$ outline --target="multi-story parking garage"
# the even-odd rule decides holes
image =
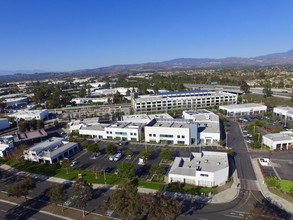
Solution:
[[[132,99],[132,108],[135,113],[158,112],[165,112],[170,110],[185,109],[195,109],[224,104],[237,104],[237,94],[228,93],[219,91],[213,92],[206,90],[193,90],[191,91],[169,92],[159,93],[155,95],[151,95],[136,97],[133,94]]]

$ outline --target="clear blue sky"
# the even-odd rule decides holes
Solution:
[[[277,52],[282,52],[293,49],[293,0],[287,0],[147,0],[0,0],[0,70],[28,70],[37,69],[49,71],[63,71],[99,67],[117,64],[126,64],[163,61],[176,58],[222,58],[232,56],[248,57]]]

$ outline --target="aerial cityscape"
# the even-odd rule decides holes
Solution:
[[[0,1],[0,149],[0,219],[13,220],[78,220],[82,219],[95,220],[103,219],[132,220],[178,220],[293,219],[293,55],[292,2],[288,0],[246,1],[201,1],[183,0],[141,1],[49,0],[5,1]]]

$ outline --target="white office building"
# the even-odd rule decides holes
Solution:
[[[0,118],[0,130],[3,130],[9,128],[10,124],[9,126],[9,122],[7,118]]]
[[[9,136],[4,136],[0,137],[0,157],[2,157],[6,156],[6,153],[13,149],[14,145],[13,139],[14,141],[14,139],[12,135],[7,135]]]
[[[293,108],[291,107],[275,107],[273,110],[273,112],[275,116],[279,116],[284,119],[289,121],[293,121]]]
[[[200,142],[205,144],[210,143],[219,142],[220,140],[220,129],[219,116],[210,111],[202,109],[198,109],[200,110],[191,110],[183,111],[183,118],[192,120],[197,123],[197,127],[199,135]]]
[[[262,144],[267,147],[271,149],[269,150],[287,150],[293,147],[293,138],[290,134],[284,133],[271,133],[269,134],[263,135],[262,140]]]
[[[15,117],[17,119],[31,120],[33,119],[40,120],[44,120],[48,119],[48,111],[47,109],[44,109],[40,110],[17,110],[15,113],[9,114],[9,117]]]
[[[148,123],[154,119],[173,119],[173,117],[167,113],[163,113],[159,114],[141,114],[127,115],[123,115],[121,121],[128,122],[132,122],[143,123],[147,124]]]
[[[79,134],[82,135],[88,135],[92,137],[92,138],[103,139],[130,141],[138,141],[140,140],[141,130],[144,124],[144,123],[125,122],[121,121],[119,121],[109,124],[102,124],[90,125],[82,126],[79,130]]]
[[[247,115],[262,114],[266,112],[267,110],[267,106],[261,104],[251,103],[244,103],[246,104],[241,104],[223,105],[219,106],[219,109],[224,111],[224,113],[225,115],[233,117],[234,116],[242,116]]]
[[[235,94],[218,91],[217,92],[213,92],[206,90],[193,90],[191,91],[169,92],[165,92],[159,93],[155,95],[150,95],[141,97],[137,97],[133,96],[132,99],[132,108],[135,113],[160,112],[164,111],[165,112],[172,110],[181,109],[195,109],[224,104],[237,104],[237,95]]]
[[[176,157],[170,169],[168,176],[168,182],[178,182],[200,186],[207,187],[211,187],[223,185],[228,180],[229,170],[229,166],[227,153],[223,152],[203,151],[199,153],[192,152],[189,157]]]
[[[198,143],[198,139],[197,124],[191,120],[181,119],[154,119],[144,127],[145,133],[145,142],[162,143],[171,144],[190,145],[196,143]]]
[[[40,143],[34,145],[27,150],[24,151],[24,159],[30,161],[49,164],[57,163],[59,161],[71,156],[79,151],[79,148],[78,143],[72,142],[66,142],[63,138],[53,137],[49,139]]]

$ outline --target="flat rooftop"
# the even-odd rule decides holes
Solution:
[[[196,123],[191,120],[187,119],[155,119],[150,123],[146,126],[153,127],[157,127],[168,128],[166,127],[175,128],[187,128],[191,127],[188,125]]]
[[[144,126],[144,123],[132,122],[128,122],[119,121],[115,122],[111,124],[109,124],[111,125],[107,127],[112,128],[125,128],[132,129],[130,128],[135,129],[140,128]]]
[[[226,105],[220,106],[227,109],[232,109],[247,108],[259,107],[263,107],[267,108],[267,106],[261,104],[253,103],[246,103],[242,104],[238,104]]]
[[[272,140],[273,141],[291,141],[289,140],[293,141],[293,137],[290,135],[286,133],[269,133],[271,134],[267,134],[262,137],[265,137]]]
[[[53,158],[57,156],[63,152],[67,150],[76,146],[77,146],[77,143],[73,142],[67,142],[69,143],[62,144],[62,145],[52,149],[49,151],[44,151],[43,150],[42,155],[38,155],[40,156]]]
[[[108,124],[93,124],[95,125],[91,125],[83,126],[79,129],[82,130],[91,130],[96,131],[98,130],[103,131],[105,127],[107,127],[110,125]]]
[[[202,151],[201,153],[193,152],[191,153],[189,157],[176,157],[172,166],[169,173],[171,174],[186,175],[191,175],[195,176],[196,171],[207,172],[213,172],[229,167],[227,152]]]
[[[30,151],[34,151],[39,152],[45,149],[50,146],[62,141],[63,140],[64,140],[63,138],[59,137],[54,137],[50,138],[42,142],[38,143],[34,145],[28,149]]]
[[[18,141],[25,141],[33,139],[45,137],[47,136],[47,132],[43,129],[39,129],[41,130],[37,130],[28,132],[21,133],[17,133],[17,136],[15,138],[16,143]]]

